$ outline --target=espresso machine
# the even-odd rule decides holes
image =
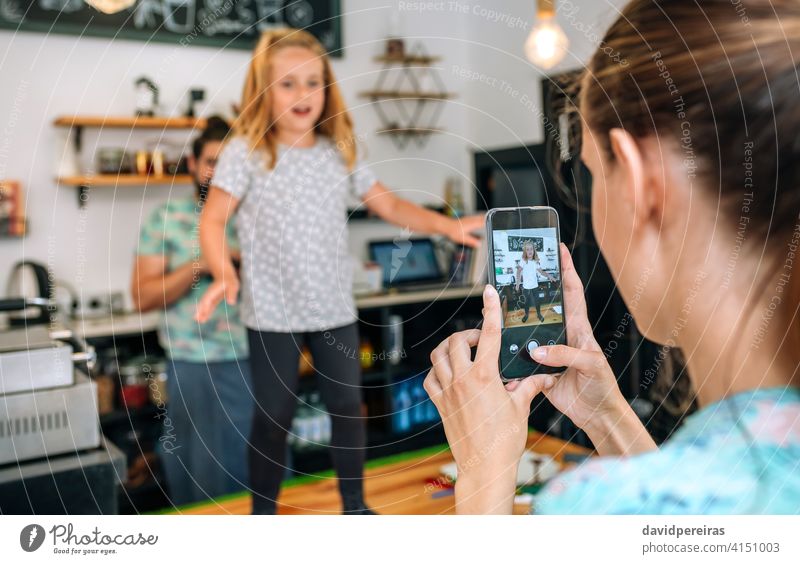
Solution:
[[[51,329],[48,325],[39,324],[25,327],[12,327],[0,332],[0,465],[98,447],[101,441],[96,400],[96,387],[88,373],[94,362],[94,351],[78,339],[67,329]],[[32,307],[49,308],[49,301],[43,298],[0,300],[0,312],[21,311]]]
[[[124,455],[102,436],[98,414],[96,385],[90,375],[96,357],[94,350],[64,326],[49,322],[49,314],[55,314],[54,307],[48,298],[25,298],[0,299],[0,312],[13,314],[39,307],[44,315],[29,317],[25,324],[14,323],[0,329],[0,514],[51,513],[116,513],[116,487],[126,476]]]

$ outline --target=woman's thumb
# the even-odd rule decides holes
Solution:
[[[513,390],[511,394],[516,400],[528,406],[539,393],[552,387],[556,382],[555,377],[551,375],[534,375],[523,379],[519,383]]]

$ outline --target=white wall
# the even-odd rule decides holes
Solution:
[[[541,81],[546,75],[524,57],[523,45],[534,24],[535,1],[531,0],[504,0],[500,2],[486,2],[458,3],[470,6],[468,59],[458,70],[466,69],[467,78],[461,77],[462,89],[467,90],[469,107],[467,117],[471,130],[471,138],[483,149],[493,149],[543,141],[541,113]],[[556,17],[570,42],[568,53],[564,60],[546,74],[553,74],[577,68],[582,68],[599,43],[605,30],[618,14],[619,10],[628,0],[558,0]]]
[[[249,55],[244,51],[102,39],[1,31],[0,36],[0,178],[21,179],[26,191],[30,234],[22,240],[0,240],[0,287],[11,264],[24,257],[48,264],[57,278],[76,284],[85,295],[127,290],[139,224],[152,208],[172,195],[191,192],[191,188],[137,187],[92,189],[85,209],[78,209],[74,188],[59,186],[52,180],[64,147],[64,133],[51,126],[55,116],[72,114],[125,115],[134,111],[133,81],[143,74],[152,77],[160,85],[163,113],[180,113],[189,87],[204,87],[210,96],[201,113],[228,112],[231,102],[238,101]],[[415,3],[392,0],[381,5],[365,0],[343,0],[345,57],[334,61],[335,70],[355,119],[358,133],[365,136],[366,157],[384,182],[418,203],[438,203],[447,176],[463,175],[465,193],[470,194],[471,151],[541,140],[541,129],[538,118],[540,73],[524,60],[521,47],[532,23],[533,0],[505,0],[497,11],[503,19],[496,21],[476,2],[440,2],[423,11]],[[445,109],[440,124],[447,132],[433,137],[423,150],[412,146],[399,152],[388,138],[373,135],[379,124],[373,109],[357,93],[373,86],[379,68],[371,59],[381,51],[392,20],[409,43],[423,42],[430,54],[442,56],[439,68],[448,89],[459,94]],[[570,21],[598,24],[610,10],[606,2],[575,0],[578,11],[563,25],[575,48],[562,68],[576,67],[592,49],[589,41]],[[97,147],[118,146],[141,147],[155,135],[139,131],[129,137],[127,132],[87,130],[84,137],[84,167]],[[363,256],[365,238],[392,235],[394,228],[369,223],[351,226],[351,247],[355,255]],[[458,75],[459,68],[498,79],[493,86]],[[497,86],[500,80],[517,90],[517,95]],[[177,133],[170,137],[187,142],[185,134]],[[524,93],[536,108],[525,107]]]

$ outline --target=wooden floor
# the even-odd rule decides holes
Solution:
[[[508,327],[525,325],[530,326],[543,324],[560,323],[563,321],[563,316],[552,309],[554,305],[560,305],[556,303],[541,304],[541,311],[545,321],[539,322],[535,306],[530,307],[528,320],[524,323],[521,321],[525,314],[523,309],[519,309],[511,311],[507,311],[505,315],[504,326]]]
[[[452,460],[450,453],[443,445],[419,452],[396,462],[390,461],[365,469],[365,490],[367,503],[377,512],[383,514],[454,514],[453,491],[438,469]],[[328,477],[301,484],[284,487],[279,498],[279,514],[340,514],[341,506],[335,479]],[[177,510],[172,514],[249,514],[251,505],[250,494],[243,493]],[[535,452],[552,455],[560,463],[565,453],[588,454],[586,449],[531,431],[527,447]],[[515,505],[515,514],[528,513],[529,505]]]

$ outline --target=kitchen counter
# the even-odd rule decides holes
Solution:
[[[69,326],[77,336],[88,339],[110,336],[134,335],[157,330],[160,313],[155,311],[144,313],[134,312],[115,314],[109,316],[94,318],[75,319],[68,322]]]
[[[160,312],[155,311],[145,313],[128,312],[95,318],[88,318],[69,320],[67,324],[78,336],[87,339],[111,336],[119,336],[140,334],[146,332],[155,331],[158,325]],[[391,291],[375,294],[356,296],[355,301],[357,309],[366,309],[398,305],[460,299],[480,296],[483,290],[483,284],[478,284],[473,286],[461,287],[446,287],[414,291],[403,292]]]

